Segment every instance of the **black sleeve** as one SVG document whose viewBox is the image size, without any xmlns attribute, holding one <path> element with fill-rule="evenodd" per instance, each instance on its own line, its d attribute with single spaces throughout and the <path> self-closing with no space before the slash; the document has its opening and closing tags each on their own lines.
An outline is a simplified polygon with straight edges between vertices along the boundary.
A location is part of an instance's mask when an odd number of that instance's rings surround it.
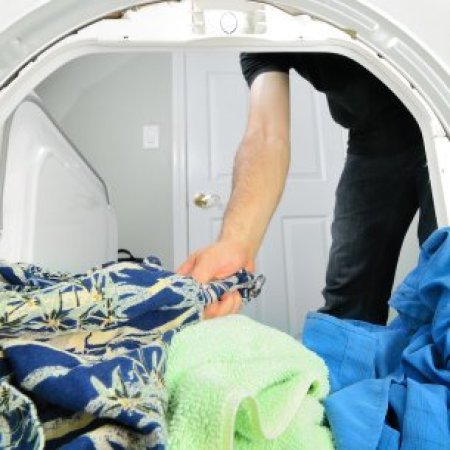
<svg viewBox="0 0 450 450">
<path fill-rule="evenodd" d="M 288 73 L 290 68 L 290 66 L 288 62 L 290 58 L 286 58 L 286 53 L 241 53 L 240 60 L 242 72 L 249 86 L 251 86 L 252 83 L 257 76 L 262 73 L 272 71 Z"/>
</svg>

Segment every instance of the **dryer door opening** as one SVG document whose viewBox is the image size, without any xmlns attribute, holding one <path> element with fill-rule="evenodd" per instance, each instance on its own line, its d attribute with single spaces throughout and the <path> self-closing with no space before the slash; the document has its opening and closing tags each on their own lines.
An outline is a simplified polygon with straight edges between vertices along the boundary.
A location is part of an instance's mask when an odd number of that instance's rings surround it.
<svg viewBox="0 0 450 450">
<path fill-rule="evenodd" d="M 35 61 L 16 73 L 17 78 L 9 79 L 9 83 L 0 93 L 1 104 L 0 119 L 7 117 L 29 92 L 66 64 L 76 65 L 80 57 L 94 59 L 118 53 L 130 58 L 153 53 L 174 52 L 178 67 L 185 67 L 182 54 L 188 50 L 195 54 L 210 50 L 217 45 L 225 52 L 238 52 L 242 50 L 325 51 L 339 53 L 352 58 L 370 70 L 391 88 L 413 113 L 420 125 L 426 142 L 437 208 L 441 225 L 449 224 L 450 172 L 447 167 L 450 162 L 448 141 L 440 121 L 435 112 L 440 108 L 435 108 L 410 81 L 403 70 L 378 53 L 349 30 L 343 30 L 307 16 L 290 16 L 301 32 L 295 39 L 276 40 L 274 35 L 217 35 L 218 24 L 200 23 L 196 32 L 177 40 L 175 35 L 159 37 L 148 26 L 147 20 L 153 16 L 153 6 L 147 9 L 129 12 L 123 19 L 106 19 L 91 26 L 41 52 Z M 173 102 L 172 121 L 174 133 L 172 147 L 174 154 L 172 162 L 173 202 L 168 206 L 167 202 L 155 203 L 157 212 L 162 209 L 172 208 L 174 226 L 178 225 L 179 234 L 174 236 L 174 251 L 179 251 L 177 263 L 181 262 L 191 248 L 188 236 L 188 225 L 193 226 L 194 222 L 188 218 L 188 205 L 192 197 L 188 191 L 188 178 L 186 160 L 187 135 L 193 137 L 192 133 L 186 131 L 185 110 L 195 103 L 194 108 L 201 107 L 200 97 L 193 96 L 194 90 L 187 92 L 183 76 L 179 77 L 173 72 L 171 80 L 173 91 Z M 296 334 L 300 328 L 299 319 L 303 317 L 304 311 L 298 311 L 296 280 L 292 264 L 288 265 L 292 283 L 283 281 L 283 276 L 272 277 L 281 280 L 282 287 L 277 287 L 267 295 L 267 301 L 263 300 L 256 305 L 256 318 Z M 236 91 L 227 96 L 216 81 L 219 77 L 231 86 L 235 82 L 220 74 L 208 85 L 214 87 L 213 92 L 224 101 L 232 101 Z M 207 152 L 201 162 L 217 175 L 220 182 L 229 180 L 229 174 L 221 172 L 220 165 L 213 166 Z M 287 225 L 288 231 L 309 228 L 319 236 L 317 225 L 293 220 Z M 275 296 L 286 298 L 286 305 L 275 314 L 270 307 L 270 300 Z M 214 217 L 215 207 L 204 211 L 212 219 L 210 233 L 215 231 L 220 219 Z M 314 294 L 314 303 L 321 302 L 319 281 L 316 286 L 310 289 Z M 200 154 L 199 148 L 189 148 L 189 157 L 197 158 Z M 210 14 L 203 14 L 202 20 L 215 20 L 215 10 Z M 138 122 L 135 128 L 135 136 L 140 135 L 143 123 Z M 217 135 L 229 138 L 216 128 Z M 211 116 L 210 124 L 219 123 Z M 298 242 L 292 235 L 288 242 Z M 115 92 L 112 88 L 109 95 L 114 98 Z M 226 202 L 226 196 L 220 192 L 222 200 Z M 194 181 L 201 181 L 200 177 L 192 177 Z M 323 237 L 325 252 L 328 247 Z M 311 168 L 316 163 L 312 157 Z M 280 254 L 285 250 L 279 245 Z M 212 235 L 203 232 L 203 237 Z M 178 6 L 183 7 L 185 2 L 181 2 Z M 209 192 L 205 183 L 205 193 Z"/>
</svg>

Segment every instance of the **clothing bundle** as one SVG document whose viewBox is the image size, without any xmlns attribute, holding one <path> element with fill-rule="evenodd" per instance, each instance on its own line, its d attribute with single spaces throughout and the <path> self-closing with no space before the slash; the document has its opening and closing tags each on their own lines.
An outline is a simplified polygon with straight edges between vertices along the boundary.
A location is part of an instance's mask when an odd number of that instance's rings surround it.
<svg viewBox="0 0 450 450">
<path fill-rule="evenodd" d="M 226 292 L 237 288 L 245 298 L 252 298 L 260 290 L 262 279 L 243 272 L 225 280 L 204 285 L 162 269 L 156 261 L 147 258 L 141 263 L 110 264 L 77 276 L 48 272 L 31 265 L 0 263 L 0 449 L 78 449 L 213 450 L 327 450 L 335 447 L 340 450 L 448 450 L 450 443 L 450 227 L 436 231 L 424 244 L 418 265 L 393 295 L 390 303 L 399 315 L 386 327 L 310 313 L 302 336 L 307 349 L 284 334 L 237 315 L 200 323 L 203 308 Z M 331 392 L 328 396 L 327 370 L 328 366 Z M 322 402 L 328 419 L 324 422 Z"/>
<path fill-rule="evenodd" d="M 330 371 L 331 394 L 325 401 L 326 412 L 338 450 L 450 450 L 450 227 L 437 231 L 424 243 L 418 265 L 398 288 L 389 303 L 399 314 L 388 326 L 371 325 L 364 322 L 341 320 L 320 313 L 311 313 L 307 319 L 303 335 L 304 344 L 324 359 Z"/>
<path fill-rule="evenodd" d="M 168 348 L 174 335 L 185 327 L 199 321 L 204 307 L 228 291 L 238 289 L 245 300 L 258 295 L 263 279 L 243 272 L 222 281 L 202 285 L 189 278 L 163 270 L 156 260 L 149 258 L 140 263 L 108 264 L 78 276 L 46 271 L 34 265 L 0 263 L 0 449 L 21 449 L 134 449 L 163 450 L 167 448 L 167 430 L 166 415 L 168 396 L 164 381 Z"/>
</svg>

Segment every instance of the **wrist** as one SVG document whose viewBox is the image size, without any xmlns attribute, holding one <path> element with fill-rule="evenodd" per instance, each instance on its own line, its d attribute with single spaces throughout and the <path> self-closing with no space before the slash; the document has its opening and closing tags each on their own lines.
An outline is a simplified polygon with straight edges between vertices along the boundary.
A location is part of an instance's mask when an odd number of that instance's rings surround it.
<svg viewBox="0 0 450 450">
<path fill-rule="evenodd" d="M 217 241 L 223 245 L 230 246 L 236 249 L 239 253 L 244 254 L 246 259 L 253 261 L 255 259 L 259 246 L 256 240 L 249 237 L 244 234 L 238 233 L 234 233 L 222 231 L 219 236 Z"/>
</svg>

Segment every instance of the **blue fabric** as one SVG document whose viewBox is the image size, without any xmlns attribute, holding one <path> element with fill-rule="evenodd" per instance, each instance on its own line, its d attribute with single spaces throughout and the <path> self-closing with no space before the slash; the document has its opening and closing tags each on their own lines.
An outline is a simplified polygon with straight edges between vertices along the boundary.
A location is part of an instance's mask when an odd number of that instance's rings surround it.
<svg viewBox="0 0 450 450">
<path fill-rule="evenodd" d="M 319 313 L 310 313 L 307 319 L 303 335 L 304 344 L 324 358 L 330 370 L 331 394 L 325 402 L 327 416 L 330 423 L 338 450 L 439 450 L 450 449 L 450 234 L 450 228 L 444 228 L 433 233 L 423 246 L 417 267 L 408 276 L 391 298 L 390 305 L 397 310 L 399 316 L 386 327 L 357 321 L 345 321 Z"/>
<path fill-rule="evenodd" d="M 201 285 L 192 279 L 163 270 L 154 259 L 145 259 L 142 264 L 132 263 L 108 264 L 81 275 L 72 276 L 68 274 L 45 271 L 37 266 L 0 262 L 0 343 L 3 351 L 0 355 L 0 448 L 18 450 L 63 448 L 68 449 L 137 449 L 166 450 L 166 422 L 167 396 L 164 381 L 167 348 L 176 332 L 200 319 L 204 306 L 216 300 L 225 292 L 238 289 L 247 300 L 258 294 L 263 279 L 244 272 L 222 281 Z"/>
</svg>

